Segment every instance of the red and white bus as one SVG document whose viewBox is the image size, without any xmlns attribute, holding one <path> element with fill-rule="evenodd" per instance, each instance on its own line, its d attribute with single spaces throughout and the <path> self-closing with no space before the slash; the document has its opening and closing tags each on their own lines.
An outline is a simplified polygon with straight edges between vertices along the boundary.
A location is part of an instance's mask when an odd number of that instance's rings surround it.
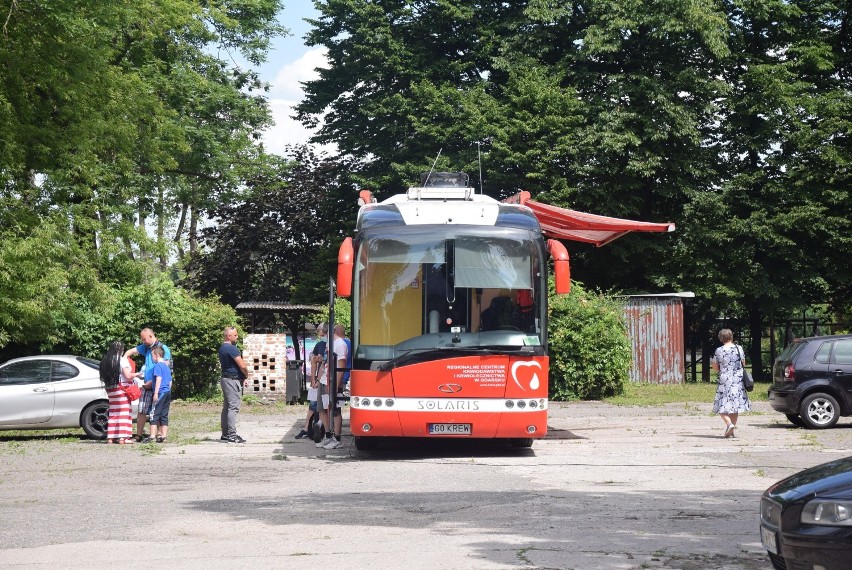
<svg viewBox="0 0 852 570">
<path fill-rule="evenodd" d="M 474 191 L 463 173 L 432 173 L 421 176 L 421 185 L 377 204 L 369 192 L 363 190 L 355 237 L 344 240 L 338 255 L 337 295 L 352 297 L 352 367 L 350 383 L 350 425 L 357 449 L 371 449 L 381 437 L 504 438 L 516 446 L 526 447 L 546 435 L 548 400 L 547 309 L 549 258 L 554 260 L 556 293 L 568 293 L 570 285 L 568 253 L 559 241 L 546 239 L 534 211 L 524 205 L 499 202 Z"/>
</svg>

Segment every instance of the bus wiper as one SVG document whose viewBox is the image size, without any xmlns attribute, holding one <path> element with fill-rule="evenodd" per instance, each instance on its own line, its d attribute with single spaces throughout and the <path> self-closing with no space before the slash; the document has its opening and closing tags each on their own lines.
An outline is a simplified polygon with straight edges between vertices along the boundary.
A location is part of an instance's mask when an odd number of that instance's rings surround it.
<svg viewBox="0 0 852 570">
<path fill-rule="evenodd" d="M 472 347 L 446 346 L 448 347 L 441 347 L 415 348 L 382 364 L 377 369 L 381 371 L 388 371 L 398 367 L 413 363 L 417 361 L 425 361 L 437 355 L 449 352 L 456 354 L 474 354 L 478 355 L 485 354 L 504 354 L 520 352 L 524 352 L 525 347 L 520 347 L 509 349 L 504 347 L 500 348 Z"/>
</svg>

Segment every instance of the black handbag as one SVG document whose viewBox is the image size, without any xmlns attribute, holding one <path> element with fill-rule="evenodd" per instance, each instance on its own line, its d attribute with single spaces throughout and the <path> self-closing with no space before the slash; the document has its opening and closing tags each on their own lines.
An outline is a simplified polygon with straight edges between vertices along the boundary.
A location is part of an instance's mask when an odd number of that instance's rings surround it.
<svg viewBox="0 0 852 570">
<path fill-rule="evenodd" d="M 752 377 L 745 367 L 742 350 L 739 345 L 735 345 L 737 348 L 738 354 L 740 357 L 740 362 L 743 373 L 742 378 L 742 382 L 744 387 L 747 392 L 753 391 L 754 387 L 754 381 Z"/>
</svg>

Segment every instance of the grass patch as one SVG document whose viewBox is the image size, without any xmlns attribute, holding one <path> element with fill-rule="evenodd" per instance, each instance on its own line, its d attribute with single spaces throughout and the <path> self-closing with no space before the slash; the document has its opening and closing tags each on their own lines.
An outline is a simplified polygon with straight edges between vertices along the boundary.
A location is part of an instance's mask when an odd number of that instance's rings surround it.
<svg viewBox="0 0 852 570">
<path fill-rule="evenodd" d="M 217 440 L 220 429 L 222 402 L 221 398 L 202 402 L 197 400 L 189 401 L 177 400 L 172 402 L 169 417 L 170 422 L 168 436 L 168 443 L 180 445 L 191 445 L 206 440 L 207 434 L 212 432 L 216 435 Z M 244 396 L 239 415 L 277 415 L 283 413 L 287 407 L 285 402 L 263 401 L 253 396 Z"/>
<path fill-rule="evenodd" d="M 812 433 L 802 434 L 801 438 L 803 442 L 798 444 L 799 446 L 804 447 L 813 447 L 822 448 L 825 446 L 820 442 L 819 442 L 816 435 Z"/>
<path fill-rule="evenodd" d="M 716 383 L 653 384 L 628 382 L 622 395 L 605 398 L 605 402 L 616 405 L 631 406 L 652 406 L 684 402 L 713 402 L 717 387 Z M 754 391 L 749 394 L 749 400 L 754 401 L 766 401 L 766 391 L 771 384 L 756 382 Z"/>
<path fill-rule="evenodd" d="M 169 444 L 186 445 L 196 444 L 203 439 L 202 435 L 211 432 L 216 432 L 220 431 L 221 403 L 209 402 L 185 401 L 178 400 L 172 402 L 169 415 L 169 428 L 167 440 Z"/>
<path fill-rule="evenodd" d="M 209 433 L 219 434 L 223 399 L 219 397 L 203 401 L 198 399 L 188 400 L 173 400 L 169 416 L 170 421 L 167 442 L 174 445 L 191 445 L 206 440 Z M 0 454 L 23 454 L 34 449 L 30 442 L 54 441 L 65 444 L 71 444 L 86 440 L 86 436 L 82 428 L 59 428 L 52 430 L 10 430 L 0 431 Z M 288 406 L 285 402 L 279 402 L 261 399 L 255 395 L 246 395 L 243 399 L 240 413 L 252 415 L 277 415 L 285 412 Z M 151 428 L 146 422 L 146 434 Z"/>
<path fill-rule="evenodd" d="M 162 450 L 162 445 L 155 443 L 148 443 L 146 444 L 137 444 L 136 447 L 143 455 L 155 455 L 159 454 Z"/>
</svg>

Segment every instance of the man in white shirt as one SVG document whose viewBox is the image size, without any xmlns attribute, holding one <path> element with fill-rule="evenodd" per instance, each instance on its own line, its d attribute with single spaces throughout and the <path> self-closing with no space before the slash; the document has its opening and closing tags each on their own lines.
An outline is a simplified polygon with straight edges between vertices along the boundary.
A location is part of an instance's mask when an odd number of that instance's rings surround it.
<svg viewBox="0 0 852 570">
<path fill-rule="evenodd" d="M 344 339 L 338 334 L 338 330 L 335 331 L 331 357 L 336 360 L 336 383 L 338 392 L 343 390 L 343 378 L 348 358 L 348 350 Z M 320 447 L 328 450 L 335 449 L 341 445 L 342 417 L 342 400 L 338 399 L 333 414 L 333 432 L 326 434 L 326 438 L 317 443 L 316 447 Z M 320 420 L 324 426 L 331 426 L 328 415 L 329 401 L 328 371 L 331 366 L 325 366 L 321 372 L 318 396 L 318 401 Z"/>
</svg>

